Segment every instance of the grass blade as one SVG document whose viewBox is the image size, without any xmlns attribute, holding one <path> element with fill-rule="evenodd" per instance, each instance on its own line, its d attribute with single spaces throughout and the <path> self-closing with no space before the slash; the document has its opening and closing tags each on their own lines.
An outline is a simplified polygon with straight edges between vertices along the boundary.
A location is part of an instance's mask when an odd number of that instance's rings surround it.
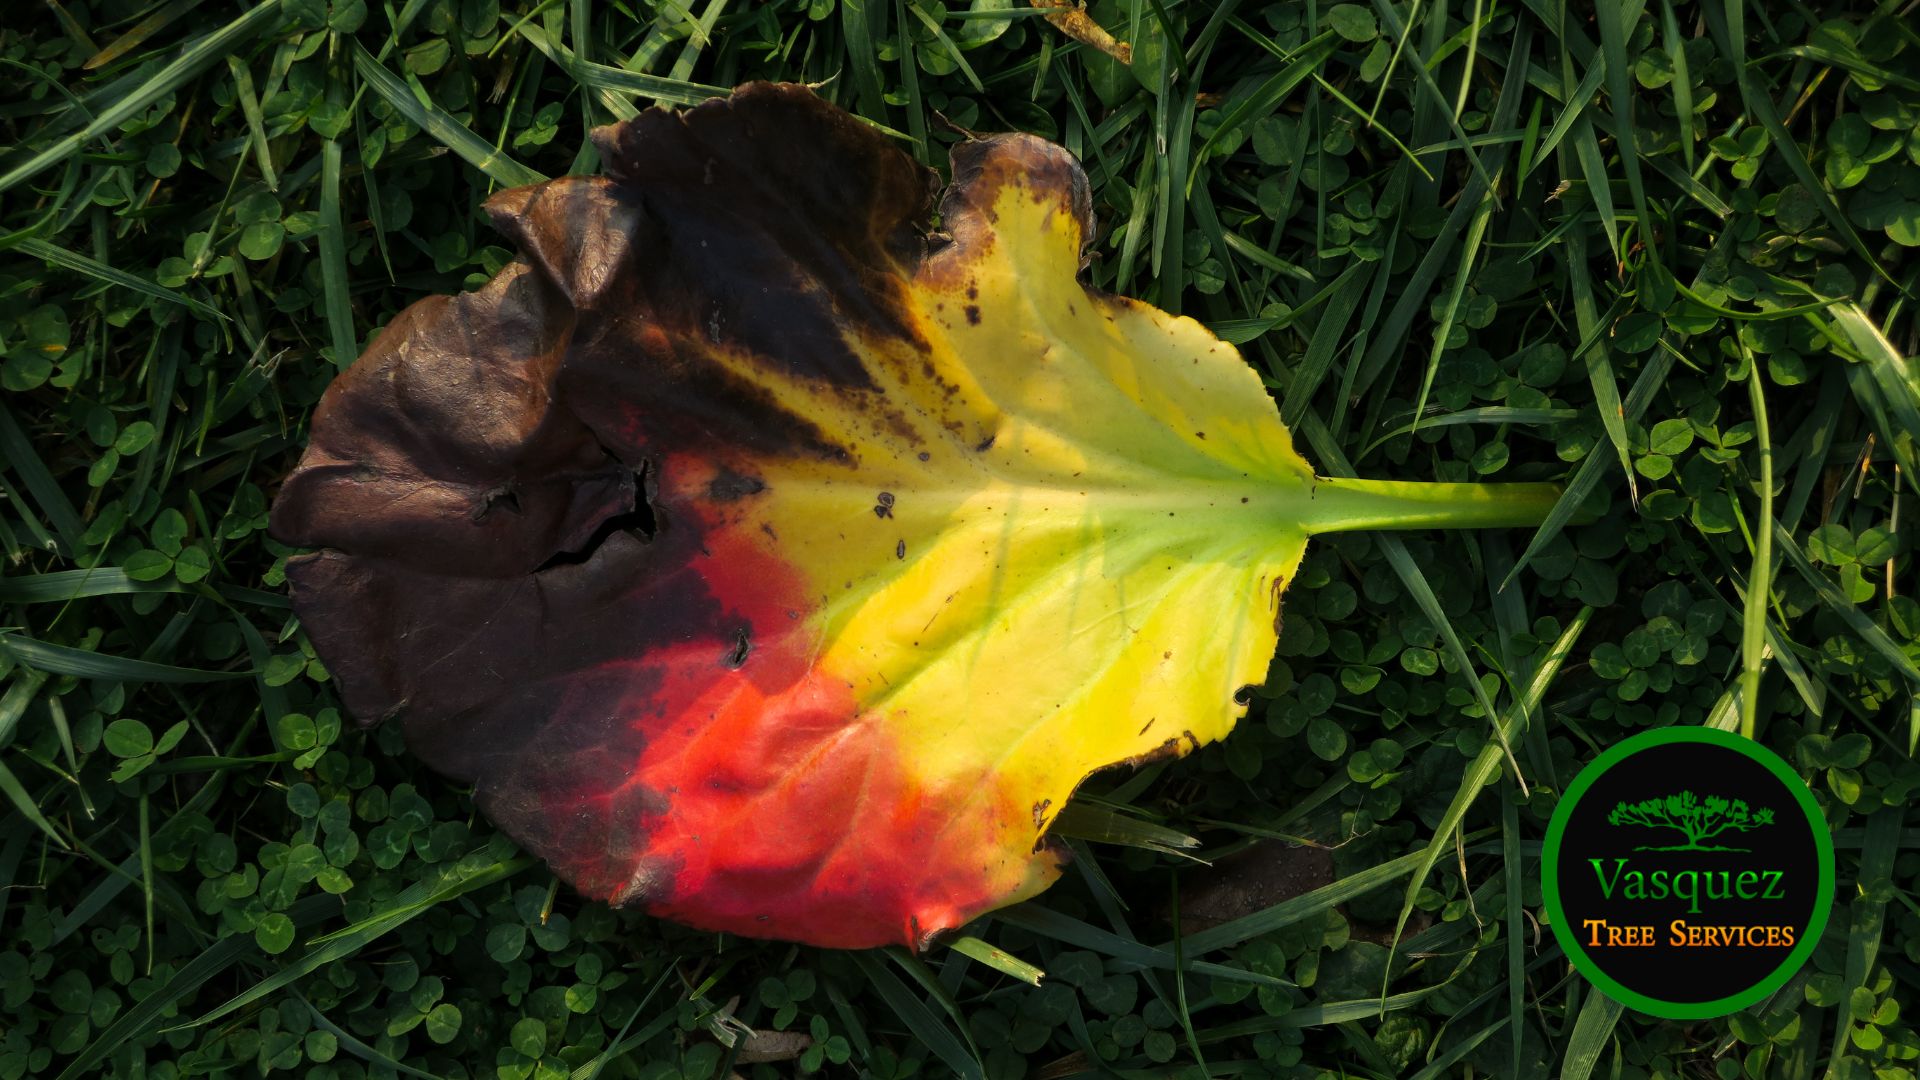
<svg viewBox="0 0 1920 1080">
<path fill-rule="evenodd" d="M 1490 188 L 1481 198 L 1467 228 L 1454 281 L 1441 317 L 1434 330 L 1434 338 L 1414 408 L 1416 427 L 1420 414 L 1425 410 L 1429 393 L 1458 314 L 1460 302 L 1466 290 L 1493 208 L 1493 195 Z"/>
<path fill-rule="evenodd" d="M 1616 144 L 1635 209 L 1638 232 L 1649 255 L 1657 259 L 1657 248 L 1653 241 L 1654 223 L 1649 214 L 1642 175 L 1633 114 L 1634 97 L 1631 91 L 1627 39 L 1644 14 L 1646 0 L 1603 0 L 1595 14 L 1600 33 L 1601 51 L 1605 59 L 1607 85 L 1615 118 Z"/>
<path fill-rule="evenodd" d="M 1605 457 L 1590 451 L 1566 486 L 1564 494 L 1534 535 L 1500 586 L 1506 588 L 1536 554 L 1555 538 L 1578 511 L 1589 493 L 1596 487 L 1605 468 Z M 1673 361 L 1668 352 L 1664 351 L 1650 358 L 1642 369 L 1623 406 L 1627 418 L 1637 421 L 1671 370 Z"/>
<path fill-rule="evenodd" d="M 1320 66 L 1338 47 L 1340 40 L 1332 31 L 1324 32 L 1291 51 L 1286 50 L 1258 31 L 1236 19 L 1229 19 L 1232 26 L 1288 65 L 1273 75 L 1228 114 L 1202 144 L 1193 153 L 1193 167 L 1185 179 L 1186 188 L 1191 191 L 1201 164 L 1207 160 L 1215 146 L 1254 119 L 1271 114 L 1291 91 L 1314 76 Z"/>
<path fill-rule="evenodd" d="M 184 1026 L 199 1027 L 228 1015 L 329 964 L 339 962 L 429 910 L 492 883 L 506 879 L 536 864 L 532 856 L 524 856 L 498 861 L 475 870 L 461 870 L 459 865 L 434 880 L 415 882 L 374 914 L 348 927 L 313 940 L 307 952 L 278 971 Z"/>
<path fill-rule="evenodd" d="M 1832 325 L 1859 356 L 1871 374 L 1881 401 L 1898 423 L 1876 422 L 1881 441 L 1895 454 L 1911 489 L 1920 493 L 1920 458 L 1916 458 L 1914 440 L 1920 438 L 1920 374 L 1856 303 L 1837 303 L 1830 309 Z"/>
<path fill-rule="evenodd" d="M 341 211 L 340 182 L 343 149 L 339 139 L 328 139 L 323 146 L 322 183 L 319 208 L 320 215 L 319 242 L 325 311 L 331 345 L 332 359 L 337 370 L 346 370 L 359 354 L 348 290 L 345 237 Z"/>
<path fill-rule="evenodd" d="M 976 1054 L 965 1045 L 950 1026 L 936 1016 L 917 995 L 913 994 L 872 950 L 848 953 L 868 979 L 871 986 L 906 1026 L 910 1034 L 964 1080 L 984 1080 L 985 1071 Z"/>
<path fill-rule="evenodd" d="M 288 996 L 306 1006 L 311 1019 L 316 1027 L 334 1036 L 340 1049 L 374 1066 L 423 1080 L 443 1080 L 439 1075 L 418 1069 L 394 1059 L 366 1043 L 339 1026 L 313 1005 L 297 990 L 289 990 Z"/>
<path fill-rule="evenodd" d="M 1333 883 L 1251 914 L 1196 933 L 1182 936 L 1182 947 L 1189 956 L 1232 947 L 1253 938 L 1297 923 L 1389 883 L 1415 870 L 1421 858 L 1421 852 L 1414 852 L 1343 877 Z"/>
<path fill-rule="evenodd" d="M 68 158 L 87 142 L 114 132 L 127 121 L 143 113 L 156 100 L 175 90 L 235 50 L 238 46 L 276 24 L 282 0 L 266 0 L 217 31 L 186 45 L 177 57 L 132 92 L 114 98 L 113 103 L 94 115 L 81 129 L 60 139 L 0 175 L 0 193 Z"/>
<path fill-rule="evenodd" d="M 1576 1021 L 1561 1062 L 1560 1076 L 1565 1080 L 1588 1080 L 1608 1044 L 1612 1032 L 1624 1010 L 1624 1006 L 1596 989 L 1590 988 Z"/>
<path fill-rule="evenodd" d="M 638 109 L 625 101 L 624 97 L 643 97 L 667 104 L 691 106 L 713 98 L 726 96 L 730 92 L 725 88 L 619 68 L 580 59 L 569 49 L 532 24 L 528 23 L 517 27 L 517 33 L 567 70 L 580 85 L 600 93 L 602 102 L 618 117 L 623 119 L 637 115 Z"/>
<path fill-rule="evenodd" d="M 949 945 L 953 950 L 1023 982 L 1036 986 L 1040 986 L 1045 973 L 1041 968 L 1021 960 L 1011 954 L 976 937 L 962 935 Z"/>
<path fill-rule="evenodd" d="M 99 281 L 131 290 L 156 299 L 185 307 L 207 318 L 227 321 L 227 316 L 215 308 L 171 289 L 80 254 L 37 239 L 26 239 L 19 242 L 16 250 L 50 263 L 85 275 Z"/>
<path fill-rule="evenodd" d="M 1530 723 L 1544 698 L 1545 693 L 1592 617 L 1592 608 L 1583 606 L 1539 663 L 1525 689 L 1496 722 L 1501 738 L 1482 747 L 1465 771 L 1454 796 L 1425 848 L 1406 857 L 1416 861 L 1395 926 L 1393 950 L 1398 950 L 1399 940 L 1427 876 L 1460 827 L 1469 809 L 1499 769 L 1503 746 Z"/>
<path fill-rule="evenodd" d="M 388 70 L 356 42 L 348 42 L 347 47 L 355 69 L 363 83 L 430 137 L 448 148 L 503 187 L 515 187 L 539 182 L 549 178 L 495 148 L 428 99 L 416 95 L 415 91 Z"/>
<path fill-rule="evenodd" d="M 7 408 L 0 403 L 0 463 L 12 469 L 23 483 L 41 512 L 58 534 L 66 555 L 81 550 L 80 538 L 84 530 L 77 512 Z"/>
<path fill-rule="evenodd" d="M 1760 465 L 1760 503 L 1753 566 L 1749 575 L 1742 626 L 1742 672 L 1741 731 L 1749 740 L 1755 737 L 1760 682 L 1769 602 L 1771 598 L 1773 499 L 1773 468 L 1771 438 L 1761 373 L 1758 360 L 1748 353 L 1747 383 L 1756 426 L 1756 449 Z"/>
<path fill-rule="evenodd" d="M 0 763 L 0 794 L 4 794 L 24 819 L 31 823 L 63 850 L 71 850 L 71 845 L 54 827 L 39 808 L 38 803 L 20 782 L 16 776 L 4 763 Z"/>
<path fill-rule="evenodd" d="M 183 966 L 163 985 L 139 998 L 61 1071 L 57 1080 L 74 1080 L 94 1074 L 94 1068 L 129 1041 L 158 1033 L 158 1023 L 169 1007 L 189 996 L 202 985 L 240 961 L 259 953 L 250 935 L 230 935 L 219 939 Z M 323 895 L 312 895 L 298 900 L 285 912 L 297 928 L 312 925 L 338 909 L 339 900 Z"/>
<path fill-rule="evenodd" d="M 1536 166 L 1556 149 L 1577 122 L 1583 118 L 1585 109 L 1593 100 L 1605 72 L 1604 62 L 1596 58 L 1569 96 L 1562 104 L 1562 108 L 1553 125 L 1535 150 L 1529 164 Z M 1516 182 L 1525 180 L 1531 169 L 1518 177 Z"/>
<path fill-rule="evenodd" d="M 1920 670 L 1915 663 L 1886 632 L 1864 613 L 1824 574 L 1814 567 L 1783 521 L 1774 521 L 1773 528 L 1775 539 L 1787 560 L 1815 590 L 1822 602 L 1845 622 L 1862 641 L 1891 662 L 1895 670 L 1920 688 Z"/>
<path fill-rule="evenodd" d="M 120 567 L 101 567 L 0 579 L 0 602 L 23 603 L 63 602 L 100 596 L 183 591 L 185 587 L 171 580 L 139 581 L 130 579 Z"/>
<path fill-rule="evenodd" d="M 1515 425 L 1551 425 L 1577 418 L 1579 410 L 1566 408 L 1522 408 L 1506 406 L 1484 406 L 1419 418 L 1417 422 L 1408 422 L 1372 439 L 1363 449 L 1361 457 L 1394 438 L 1411 434 L 1419 428 L 1433 428 L 1465 424 Z"/>
<path fill-rule="evenodd" d="M 840 0 L 839 7 L 846 46 L 845 66 L 850 70 L 857 93 L 861 113 L 873 120 L 885 121 L 887 117 L 878 66 L 869 59 L 875 55 L 868 10 L 870 0 Z"/>
<path fill-rule="evenodd" d="M 1500 795 L 1500 835 L 1507 924 L 1505 928 L 1508 1007 L 1506 1021 L 1511 1042 L 1512 1076 L 1524 1076 L 1524 1011 L 1526 991 L 1524 952 L 1528 918 L 1523 902 L 1523 879 L 1524 857 L 1522 853 L 1519 819 L 1511 782 L 1503 778 Z"/>
<path fill-rule="evenodd" d="M 1694 107 L 1691 77 L 1683 39 L 1675 13 L 1672 0 L 1662 0 L 1662 40 L 1664 49 L 1673 64 L 1673 78 L 1671 84 L 1681 146 L 1686 171 L 1689 175 L 1695 167 L 1696 141 Z"/>
<path fill-rule="evenodd" d="M 0 633 L 0 653 L 5 653 L 18 663 L 54 674 L 115 681 L 191 684 L 213 682 L 252 677 L 252 671 L 224 672 L 187 668 L 47 643 L 13 633 Z"/>
<path fill-rule="evenodd" d="M 1025 903 L 993 912 L 994 919 L 1047 938 L 1102 954 L 1123 965 L 1138 969 L 1176 970 L 1179 960 L 1170 947 L 1149 946 L 1033 903 Z M 1187 969 L 1216 978 L 1262 986 L 1285 987 L 1294 985 L 1286 980 L 1225 965 L 1193 961 L 1192 937 L 1182 940 Z"/>
<path fill-rule="evenodd" d="M 1345 335 L 1347 326 L 1358 306 L 1367 281 L 1364 272 L 1369 265 L 1356 259 L 1326 290 L 1330 298 L 1313 331 L 1306 354 L 1295 371 L 1282 402 L 1282 420 L 1289 425 L 1298 424 L 1332 365 L 1334 355 Z"/>
<path fill-rule="evenodd" d="M 1191 852 L 1201 846 L 1197 839 L 1177 830 L 1121 812 L 1117 809 L 1083 798 L 1077 798 L 1067 803 L 1054 818 L 1050 831 L 1060 836 L 1143 849 L 1187 859 L 1195 859 Z"/>
<path fill-rule="evenodd" d="M 1769 95 L 1754 83 L 1746 55 L 1746 33 L 1744 25 L 1744 0 L 1722 0 L 1721 5 L 1710 2 L 1701 4 L 1701 12 L 1720 49 L 1721 56 L 1731 64 L 1741 96 L 1749 114 L 1758 120 L 1798 181 L 1813 198 L 1823 217 L 1854 253 L 1871 267 L 1879 277 L 1898 288 L 1898 283 L 1866 246 L 1851 222 L 1841 210 L 1781 120 Z"/>
<path fill-rule="evenodd" d="M 249 137 L 263 181 L 270 191 L 278 191 L 278 176 L 272 160 L 271 150 L 265 130 L 265 121 L 249 68 L 239 55 L 229 55 L 227 59 L 229 71 L 234 81 L 235 94 L 248 125 Z"/>
<path fill-rule="evenodd" d="M 1587 267 L 1584 240 L 1577 234 L 1569 234 L 1566 264 L 1571 279 L 1577 328 L 1584 341 L 1575 358 L 1584 353 L 1586 369 L 1602 424 L 1614 449 L 1627 484 L 1631 506 L 1638 508 L 1638 479 L 1633 469 L 1626 426 L 1627 418 L 1619 396 L 1618 384 L 1605 340 L 1613 314 L 1603 318 L 1598 315 L 1591 281 Z"/>
<path fill-rule="evenodd" d="M 1865 1019 L 1854 1014 L 1853 991 L 1867 986 L 1881 949 L 1889 890 L 1903 830 L 1902 819 L 1907 807 L 1892 805 L 1882 807 L 1869 816 L 1848 910 L 1847 940 L 1843 981 L 1833 1028 L 1833 1044 L 1825 1074 L 1827 1080 L 1838 1080 L 1847 1074 L 1843 1067 L 1855 1019 Z"/>
</svg>

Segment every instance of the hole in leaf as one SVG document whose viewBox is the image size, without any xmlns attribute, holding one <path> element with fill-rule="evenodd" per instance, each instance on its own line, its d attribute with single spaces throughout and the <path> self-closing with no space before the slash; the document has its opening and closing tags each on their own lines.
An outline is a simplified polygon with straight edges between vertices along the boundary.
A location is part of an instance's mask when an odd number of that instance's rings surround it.
<svg viewBox="0 0 1920 1080">
<path fill-rule="evenodd" d="M 752 650 L 752 645 L 749 628 L 742 627 L 735 631 L 734 642 L 722 659 L 723 665 L 732 670 L 741 669 Z"/>
<path fill-rule="evenodd" d="M 515 515 L 521 514 L 522 508 L 517 493 L 509 482 L 482 494 L 480 505 L 473 511 L 472 518 L 476 523 L 482 521 L 497 509 Z"/>
<path fill-rule="evenodd" d="M 653 462 L 643 462 L 636 478 L 634 498 L 631 508 L 605 518 L 577 550 L 556 552 L 537 568 L 536 573 L 558 566 L 579 564 L 588 561 L 603 543 L 617 533 L 630 533 L 644 542 L 652 542 L 658 530 L 658 519 L 652 502 L 658 486 Z"/>
</svg>

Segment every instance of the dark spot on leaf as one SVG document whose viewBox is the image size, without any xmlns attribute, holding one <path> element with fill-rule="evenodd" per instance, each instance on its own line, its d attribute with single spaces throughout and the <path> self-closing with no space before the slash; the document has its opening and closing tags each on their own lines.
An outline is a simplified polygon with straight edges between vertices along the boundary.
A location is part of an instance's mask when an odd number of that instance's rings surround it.
<svg viewBox="0 0 1920 1080">
<path fill-rule="evenodd" d="M 965 308 L 965 314 L 970 325 L 977 325 L 980 323 L 980 310 L 978 306 L 969 304 Z"/>
<path fill-rule="evenodd" d="M 883 519 L 892 517 L 892 511 L 895 501 L 894 495 L 890 492 L 883 491 L 878 494 L 873 511 L 877 517 Z"/>
<path fill-rule="evenodd" d="M 746 626 L 736 630 L 733 643 L 723 657 L 722 664 L 729 669 L 738 670 L 743 666 L 752 650 L 750 631 Z"/>
<path fill-rule="evenodd" d="M 1157 717 L 1150 718 L 1136 734 L 1143 735 L 1157 722 Z"/>
<path fill-rule="evenodd" d="M 925 451 L 918 452 L 918 459 L 922 462 L 926 462 L 930 460 L 930 453 Z"/>
<path fill-rule="evenodd" d="M 1168 738 L 1151 750 L 1128 760 L 1128 764 L 1138 767 L 1179 757 L 1179 740 L 1175 738 Z"/>
<path fill-rule="evenodd" d="M 906 545 L 904 539 L 897 541 L 896 550 L 896 558 L 900 560 L 904 560 L 906 552 Z"/>
<path fill-rule="evenodd" d="M 996 436 L 989 435 L 974 447 L 975 451 L 983 453 L 991 449 L 995 442 Z"/>
<path fill-rule="evenodd" d="M 1032 814 L 1035 827 L 1040 828 L 1044 827 L 1046 818 L 1046 812 L 1051 805 L 1051 799 L 1042 799 L 1034 804 L 1032 808 Z"/>
<path fill-rule="evenodd" d="M 762 492 L 767 489 L 764 481 L 757 477 L 736 472 L 728 468 L 723 467 L 708 485 L 708 497 L 717 502 L 733 502 Z"/>
</svg>

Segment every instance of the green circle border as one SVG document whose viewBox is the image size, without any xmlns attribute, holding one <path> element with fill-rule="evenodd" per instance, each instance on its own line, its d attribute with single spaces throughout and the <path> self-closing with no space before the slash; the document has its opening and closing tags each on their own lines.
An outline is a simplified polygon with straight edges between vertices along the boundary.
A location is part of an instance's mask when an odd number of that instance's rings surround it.
<svg viewBox="0 0 1920 1080">
<path fill-rule="evenodd" d="M 1679 1020 L 1706 1019 L 1727 1015 L 1757 1003 L 1780 989 L 1807 961 L 1829 922 L 1835 891 L 1835 861 L 1832 834 L 1806 783 L 1773 750 L 1734 732 L 1702 727 L 1671 727 L 1644 732 L 1619 742 L 1584 767 L 1562 796 L 1551 817 L 1542 852 L 1543 895 L 1553 934 L 1575 967 L 1590 982 L 1619 1003 L 1652 1016 Z M 1737 751 L 1767 768 L 1791 793 L 1811 826 L 1817 853 L 1817 881 L 1815 902 L 1809 924 L 1794 948 L 1775 970 L 1747 989 L 1716 1000 L 1704 1002 L 1668 1002 L 1632 991 L 1604 972 L 1586 951 L 1568 925 L 1559 894 L 1557 864 L 1565 828 L 1576 804 L 1601 775 L 1628 758 L 1650 748 L 1679 743 L 1710 743 Z"/>
</svg>

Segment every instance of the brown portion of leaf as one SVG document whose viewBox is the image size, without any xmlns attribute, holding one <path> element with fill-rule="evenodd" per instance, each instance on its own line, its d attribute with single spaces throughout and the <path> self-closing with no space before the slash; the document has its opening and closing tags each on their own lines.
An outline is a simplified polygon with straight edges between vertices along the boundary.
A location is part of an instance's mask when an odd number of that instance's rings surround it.
<svg viewBox="0 0 1920 1080">
<path fill-rule="evenodd" d="M 486 576 L 527 574 L 559 552 L 579 550 L 601 521 L 634 505 L 634 470 L 608 457 L 587 427 L 551 401 L 551 383 L 571 338 L 573 318 L 563 299 L 532 265 L 521 259 L 475 293 L 428 298 L 409 307 L 381 332 L 363 357 L 331 386 L 314 414 L 310 446 L 276 502 L 272 520 L 274 536 L 292 544 L 333 548 L 438 573 Z"/>
<path fill-rule="evenodd" d="M 953 180 L 940 204 L 942 226 L 947 242 L 930 253 L 918 273 L 919 279 L 935 285 L 962 279 L 996 241 L 992 207 L 1006 186 L 1022 187 L 1048 195 L 1058 208 L 1076 219 L 1082 239 L 1081 269 L 1085 269 L 1086 253 L 1093 243 L 1095 230 L 1090 185 L 1084 172 L 1066 150 L 1037 136 L 1009 132 L 955 144 L 950 154 Z"/>
<path fill-rule="evenodd" d="M 871 392 L 872 380 L 845 340 L 849 329 L 912 341 L 915 333 L 903 313 L 902 271 L 922 258 L 935 176 L 886 143 L 884 137 L 801 87 L 756 84 L 686 112 L 652 111 L 594 134 L 611 177 L 580 178 L 502 193 L 488 203 L 497 227 L 521 246 L 569 300 L 578 320 L 574 354 L 557 386 L 570 408 L 626 459 L 648 446 L 737 445 L 755 452 L 844 456 L 851 451 L 828 440 L 805 418 L 786 412 L 706 359 L 710 349 L 742 350 L 763 363 L 858 394 Z"/>
<path fill-rule="evenodd" d="M 1044 18 L 1067 36 L 1102 52 L 1123 64 L 1131 64 L 1132 54 L 1130 44 L 1116 39 L 1093 20 L 1080 0 L 1029 0 L 1034 8 L 1053 9 Z"/>
</svg>

